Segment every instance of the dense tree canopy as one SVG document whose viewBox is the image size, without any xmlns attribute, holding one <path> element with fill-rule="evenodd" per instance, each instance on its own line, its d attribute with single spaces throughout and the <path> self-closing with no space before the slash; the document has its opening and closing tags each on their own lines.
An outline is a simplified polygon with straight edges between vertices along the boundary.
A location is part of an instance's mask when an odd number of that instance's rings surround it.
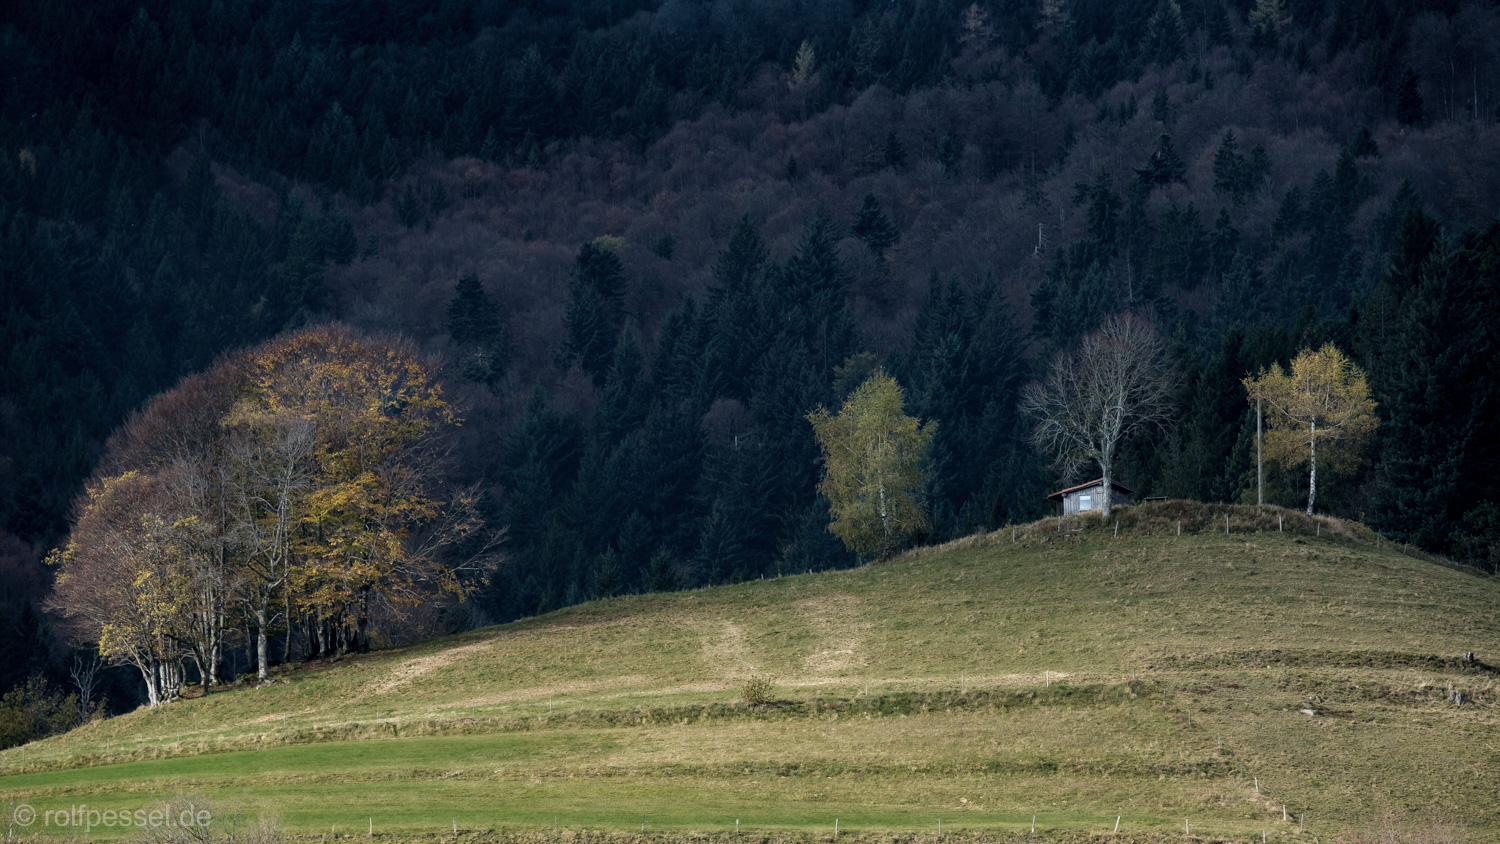
<svg viewBox="0 0 1500 844">
<path fill-rule="evenodd" d="M 905 415 L 902 390 L 895 379 L 878 369 L 851 394 L 836 415 L 821 406 L 808 416 L 823 452 L 823 477 L 818 490 L 829 499 L 833 520 L 829 528 L 852 551 L 863 556 L 886 557 L 928 530 L 924 470 L 936 425 Z"/>
<path fill-rule="evenodd" d="M 267 679 L 272 630 L 286 629 L 288 652 L 293 629 L 302 625 L 312 653 L 368 648 L 372 615 L 448 592 L 460 596 L 481 560 L 455 558 L 447 549 L 481 528 L 466 497 L 444 498 L 442 428 L 457 421 L 430 369 L 408 344 L 365 340 L 336 325 L 306 329 L 233 356 L 154 400 L 118 433 L 82 501 L 68 544 L 53 555 L 60 572 L 53 604 L 81 640 L 94 644 L 104 657 L 139 668 L 152 704 L 176 697 L 190 661 L 206 686 L 216 684 L 235 616 L 253 624 L 258 676 Z"/>
</svg>

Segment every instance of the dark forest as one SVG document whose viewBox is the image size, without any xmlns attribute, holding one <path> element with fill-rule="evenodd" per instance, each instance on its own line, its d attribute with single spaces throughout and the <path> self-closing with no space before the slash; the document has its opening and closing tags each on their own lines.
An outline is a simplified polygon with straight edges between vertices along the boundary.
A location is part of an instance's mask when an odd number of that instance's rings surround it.
<svg viewBox="0 0 1500 844">
<path fill-rule="evenodd" d="M 1048 515 L 1047 493 L 1069 483 L 1032 450 L 1017 397 L 1052 358 L 1117 311 L 1146 315 L 1165 338 L 1182 380 L 1170 433 L 1127 442 L 1116 474 L 1140 495 L 1255 503 L 1254 415 L 1242 378 L 1332 342 L 1367 372 L 1381 426 L 1355 467 L 1320 488 L 1318 509 L 1367 522 L 1387 537 L 1492 573 L 1500 559 L 1500 7 L 1472 0 L 891 0 L 584 0 L 565 2 L 316 0 L 5 3 L 0 25 L 0 691 L 39 675 L 64 688 L 73 651 L 42 610 L 52 578 L 42 559 L 66 540 L 73 508 L 112 434 L 148 399 L 231 352 L 298 328 L 336 320 L 370 336 L 404 335 L 439 365 L 465 420 L 454 443 L 457 484 L 477 485 L 486 522 L 506 531 L 503 561 L 480 593 L 390 624 L 379 644 L 524 617 L 597 597 L 725 583 L 859 563 L 831 534 L 809 411 L 837 404 L 880 366 L 899 380 L 911 415 L 939 421 L 927 472 L 932 542 Z M 1266 500 L 1297 507 L 1306 494 L 1296 474 L 1268 467 Z M 125 674 L 108 692 L 117 707 L 135 703 Z"/>
</svg>

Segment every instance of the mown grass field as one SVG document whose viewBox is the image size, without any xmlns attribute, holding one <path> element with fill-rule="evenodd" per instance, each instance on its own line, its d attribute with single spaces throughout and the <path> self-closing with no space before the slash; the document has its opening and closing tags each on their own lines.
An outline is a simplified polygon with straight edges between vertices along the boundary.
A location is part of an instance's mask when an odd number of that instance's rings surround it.
<svg viewBox="0 0 1500 844">
<path fill-rule="evenodd" d="M 1172 503 L 1122 510 L 1119 525 L 1051 520 L 849 571 L 781 578 L 695 592 L 610 599 L 471 634 L 288 672 L 264 688 L 240 687 L 89 725 L 70 734 L 0 754 L 0 804 L 137 808 L 174 796 L 274 816 L 290 832 L 409 836 L 481 830 L 722 833 L 832 835 L 919 834 L 989 832 L 1087 833 L 1182 834 L 1239 840 L 1330 839 L 1394 815 L 1408 828 L 1444 823 L 1476 841 L 1500 840 L 1500 673 L 1484 663 L 1500 663 L 1500 583 L 1401 554 L 1360 527 L 1278 511 Z M 774 704 L 751 709 L 738 699 L 751 676 L 773 677 Z"/>
</svg>

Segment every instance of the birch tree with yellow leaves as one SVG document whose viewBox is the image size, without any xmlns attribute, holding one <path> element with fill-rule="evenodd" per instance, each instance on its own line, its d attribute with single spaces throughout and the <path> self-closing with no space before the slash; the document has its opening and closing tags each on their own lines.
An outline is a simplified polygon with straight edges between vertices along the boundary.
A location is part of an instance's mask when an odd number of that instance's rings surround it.
<svg viewBox="0 0 1500 844">
<path fill-rule="evenodd" d="M 1278 364 L 1257 376 L 1242 380 L 1253 405 L 1259 398 L 1270 410 L 1265 445 L 1267 457 L 1290 469 L 1307 465 L 1309 481 L 1306 513 L 1312 516 L 1316 501 L 1320 460 L 1325 471 L 1349 471 L 1356 465 L 1361 447 L 1376 429 L 1375 407 L 1364 373 L 1331 343 L 1316 351 L 1304 350 L 1294 359 L 1288 372 Z"/>
<path fill-rule="evenodd" d="M 923 466 L 929 455 L 936 422 L 925 423 L 904 414 L 902 390 L 896 380 L 879 369 L 849 396 L 837 416 L 821 406 L 808 416 L 824 454 L 825 472 L 818 489 L 829 500 L 833 517 L 829 530 L 839 537 L 850 550 L 863 555 L 886 556 L 904 547 L 911 538 L 929 527 L 925 509 Z"/>
</svg>

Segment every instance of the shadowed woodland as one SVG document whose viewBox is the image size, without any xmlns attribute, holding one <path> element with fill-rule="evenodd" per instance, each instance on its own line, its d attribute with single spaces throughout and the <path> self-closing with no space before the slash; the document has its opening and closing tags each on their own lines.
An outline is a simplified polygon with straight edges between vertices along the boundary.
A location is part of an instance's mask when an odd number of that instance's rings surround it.
<svg viewBox="0 0 1500 844">
<path fill-rule="evenodd" d="M 880 366 L 901 382 L 910 415 L 938 422 L 926 471 L 931 542 L 1043 515 L 1058 478 L 1028 445 L 1019 389 L 1110 314 L 1129 309 L 1154 321 L 1182 378 L 1171 433 L 1125 443 L 1116 477 L 1142 494 L 1255 503 L 1254 418 L 1241 379 L 1331 342 L 1368 372 L 1381 427 L 1356 467 L 1319 488 L 1319 510 L 1364 521 L 1388 536 L 1493 572 L 1500 564 L 1500 12 L 1494 2 L 1435 0 L 1043 0 L 847 2 L 640 0 L 571 3 L 153 0 L 143 3 L 7 4 L 0 26 L 0 689 L 40 676 L 65 687 L 70 653 L 39 610 L 51 578 L 40 559 L 65 541 L 74 506 L 111 436 L 147 399 L 226 354 L 302 326 L 338 320 L 368 335 L 404 335 L 444 367 L 448 395 L 461 410 L 452 483 L 478 486 L 487 523 L 507 529 L 506 561 L 471 600 L 389 619 L 379 643 L 508 620 L 602 596 L 721 583 L 857 563 L 830 532 L 809 411 L 838 404 Z M 1267 467 L 1267 501 L 1297 507 L 1303 490 L 1295 473 Z M 134 702 L 127 673 L 106 693 L 117 706 Z"/>
</svg>

